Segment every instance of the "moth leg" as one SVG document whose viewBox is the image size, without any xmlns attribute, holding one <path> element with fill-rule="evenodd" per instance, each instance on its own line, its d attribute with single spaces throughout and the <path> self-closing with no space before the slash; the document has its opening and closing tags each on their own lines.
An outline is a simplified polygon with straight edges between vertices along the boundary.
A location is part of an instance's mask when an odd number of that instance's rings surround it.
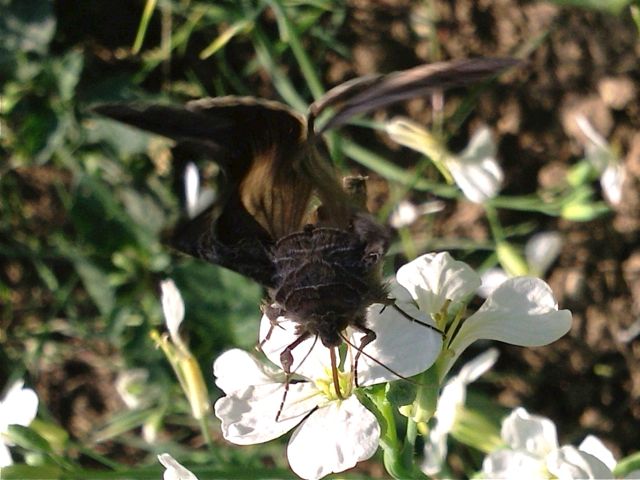
<svg viewBox="0 0 640 480">
<path fill-rule="evenodd" d="M 392 298 L 386 297 L 388 298 L 385 298 L 378 303 L 381 303 L 382 304 L 382 308 L 380 309 L 379 314 L 381 314 L 385 311 L 387 307 L 391 305 L 395 305 L 396 300 Z"/>
<path fill-rule="evenodd" d="M 260 341 L 256 347 L 257 351 L 262 351 L 262 347 L 264 346 L 265 342 L 269 340 L 272 334 L 275 327 L 278 326 L 277 318 L 281 316 L 285 313 L 285 310 L 279 307 L 275 307 L 270 304 L 263 304 L 261 308 L 264 315 L 266 315 L 270 322 L 270 327 L 265 337 Z"/>
<path fill-rule="evenodd" d="M 359 388 L 358 373 L 358 362 L 364 348 L 369 344 L 374 341 L 377 337 L 376 333 L 372 330 L 368 328 L 363 325 L 356 325 L 356 328 L 365 334 L 357 348 L 357 352 L 354 358 L 354 374 L 355 386 Z"/>
<path fill-rule="evenodd" d="M 310 332 L 304 332 L 296 340 L 286 347 L 283 350 L 280 355 L 280 360 L 285 376 L 284 392 L 275 420 L 278 421 L 283 410 L 286 399 L 289 389 L 291 374 L 291 367 L 293 363 L 293 358 L 292 351 L 305 340 L 310 337 Z"/>
</svg>

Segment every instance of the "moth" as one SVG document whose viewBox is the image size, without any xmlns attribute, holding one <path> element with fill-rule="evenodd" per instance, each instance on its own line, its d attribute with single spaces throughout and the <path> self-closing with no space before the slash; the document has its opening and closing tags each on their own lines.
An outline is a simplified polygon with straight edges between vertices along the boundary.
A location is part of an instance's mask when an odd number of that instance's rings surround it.
<svg viewBox="0 0 640 480">
<path fill-rule="evenodd" d="M 479 82 L 517 63 L 510 58 L 481 58 L 429 64 L 390 74 L 360 77 L 335 87 L 311 105 L 305 118 L 282 103 L 249 97 L 224 97 L 195 100 L 183 106 L 107 104 L 94 108 L 97 113 L 176 140 L 178 148 L 217 163 L 221 171 L 217 201 L 202 214 L 176 229 L 171 243 L 179 251 L 238 272 L 258 282 L 267 289 L 268 299 L 263 309 L 274 325 L 280 315 L 296 322 L 297 339 L 283 350 L 280 357 L 283 370 L 290 376 L 294 349 L 307 338 L 314 337 L 329 349 L 336 393 L 341 397 L 338 381 L 335 348 L 347 340 L 343 333 L 348 326 L 365 333 L 354 362 L 376 335 L 366 324 L 366 309 L 374 303 L 392 304 L 381 277 L 382 260 L 389 246 L 389 233 L 367 212 L 364 201 L 364 179 L 352 176 L 343 186 L 336 176 L 322 142 L 322 133 L 345 124 L 351 118 L 398 102 L 444 89 Z M 315 127 L 316 119 L 325 112 L 328 116 L 320 129 Z"/>
</svg>

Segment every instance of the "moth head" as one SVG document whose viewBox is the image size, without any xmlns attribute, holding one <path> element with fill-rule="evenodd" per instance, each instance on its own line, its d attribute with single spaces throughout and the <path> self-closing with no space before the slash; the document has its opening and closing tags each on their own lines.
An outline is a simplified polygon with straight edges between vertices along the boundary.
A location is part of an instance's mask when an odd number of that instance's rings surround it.
<svg viewBox="0 0 640 480">
<path fill-rule="evenodd" d="M 388 230 L 377 222 L 370 214 L 363 212 L 359 212 L 354 215 L 351 226 L 353 231 L 356 235 L 365 245 L 362 261 L 369 270 L 381 264 L 383 258 L 389 248 L 390 238 Z"/>
</svg>

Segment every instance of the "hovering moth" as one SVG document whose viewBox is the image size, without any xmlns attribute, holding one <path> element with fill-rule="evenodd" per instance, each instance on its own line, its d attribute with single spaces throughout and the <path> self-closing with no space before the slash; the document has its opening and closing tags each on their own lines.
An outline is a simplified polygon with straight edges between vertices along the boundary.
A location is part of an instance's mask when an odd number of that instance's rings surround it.
<svg viewBox="0 0 640 480">
<path fill-rule="evenodd" d="M 283 370 L 290 376 L 294 349 L 307 338 L 316 337 L 330 352 L 334 383 L 339 397 L 335 349 L 345 341 L 344 329 L 352 327 L 364 333 L 356 358 L 377 335 L 366 325 L 366 309 L 374 303 L 393 305 L 381 277 L 382 260 L 389 246 L 389 233 L 367 211 L 362 197 L 363 179 L 353 178 L 344 187 L 338 179 L 324 150 L 322 135 L 326 130 L 342 125 L 355 115 L 364 114 L 391 104 L 444 89 L 481 81 L 517 63 L 514 59 L 486 58 L 435 63 L 385 75 L 361 77 L 337 86 L 311 105 L 306 118 L 281 103 L 248 97 L 206 98 L 189 102 L 185 106 L 108 104 L 94 108 L 97 113 L 176 140 L 177 146 L 216 162 L 221 170 L 217 199 L 211 207 L 176 230 L 171 243 L 179 251 L 238 272 L 258 282 L 268 290 L 264 311 L 274 325 L 280 315 L 297 323 L 297 339 L 283 350 L 280 357 Z M 315 120 L 320 114 L 331 111 L 321 129 L 315 129 Z"/>
</svg>

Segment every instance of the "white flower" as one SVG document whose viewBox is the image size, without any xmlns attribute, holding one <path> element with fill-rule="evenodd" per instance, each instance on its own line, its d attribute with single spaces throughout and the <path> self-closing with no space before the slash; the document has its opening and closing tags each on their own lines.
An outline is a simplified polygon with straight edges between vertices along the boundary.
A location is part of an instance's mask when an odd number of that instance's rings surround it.
<svg viewBox="0 0 640 480">
<path fill-rule="evenodd" d="M 580 114 L 576 116 L 576 123 L 586 138 L 584 145 L 587 160 L 600 175 L 600 183 L 605 197 L 610 204 L 615 206 L 620 204 L 622 193 L 622 186 L 626 178 L 626 170 L 604 137 L 598 133 L 585 116 Z"/>
<path fill-rule="evenodd" d="M 524 408 L 517 408 L 503 421 L 501 435 L 508 449 L 502 449 L 488 455 L 483 462 L 483 474 L 494 479 L 527 478 L 591 479 L 595 478 L 599 479 L 614 478 L 611 470 L 600 460 L 586 449 L 578 448 L 568 445 L 559 448 L 555 426 L 552 421 L 544 417 L 529 414 Z"/>
<path fill-rule="evenodd" d="M 540 346 L 549 344 L 566 334 L 571 327 L 572 319 L 570 310 L 559 310 L 550 287 L 542 280 L 530 277 L 518 277 L 507 280 L 492 292 L 480 308 L 464 321 L 448 347 L 453 352 L 446 360 L 441 375 L 446 374 L 460 354 L 474 341 L 482 339 L 496 340 L 515 345 L 526 346 Z"/>
<path fill-rule="evenodd" d="M 399 269 L 396 276 L 397 282 L 410 292 L 421 311 L 430 314 L 439 313 L 446 301 L 454 303 L 462 301 L 477 290 L 481 283 L 480 278 L 476 272 L 464 262 L 454 260 L 448 252 L 426 254 L 406 264 Z"/>
<path fill-rule="evenodd" d="M 525 245 L 524 252 L 529 274 L 539 277 L 543 277 L 551 265 L 559 255 L 563 244 L 562 236 L 558 232 L 551 231 L 534 234 Z M 485 298 L 501 284 L 510 277 L 502 268 L 491 268 L 482 274 L 482 285 L 478 291 L 478 295 Z"/>
<path fill-rule="evenodd" d="M 622 199 L 622 187 L 626 177 L 626 171 L 624 167 L 621 163 L 610 163 L 603 172 L 600 179 L 601 187 L 607 201 L 612 205 L 616 206 L 620 204 Z"/>
<path fill-rule="evenodd" d="M 448 381 L 443 388 L 438 400 L 437 409 L 434 416 L 437 423 L 429 432 L 429 436 L 425 441 L 424 453 L 425 459 L 421 467 L 426 474 L 432 476 L 438 473 L 441 469 L 447 453 L 447 436 L 454 426 L 459 412 L 464 406 L 466 399 L 466 388 L 468 384 L 474 381 L 491 368 L 495 363 L 499 354 L 496 349 L 490 349 L 479 355 L 463 366 L 458 374 Z"/>
<path fill-rule="evenodd" d="M 172 456 L 167 453 L 164 453 L 157 456 L 159 461 L 166 469 L 163 475 L 163 480 L 198 480 L 196 476 L 177 461 Z"/>
<path fill-rule="evenodd" d="M 550 288 L 543 280 L 529 277 L 519 277 L 508 280 L 495 289 L 479 309 L 464 321 L 449 344 L 447 353 L 441 358 L 439 376 L 443 378 L 461 353 L 474 341 L 482 339 L 491 339 L 522 346 L 541 346 L 552 342 L 567 333 L 571 326 L 571 313 L 567 310 L 559 311 Z M 480 286 L 480 280 L 477 274 L 465 263 L 454 260 L 446 253 L 424 255 L 404 266 L 398 271 L 397 278 L 399 283 L 408 290 L 422 311 L 434 315 L 447 306 L 446 302 L 456 303 L 463 300 Z"/>
<path fill-rule="evenodd" d="M 165 318 L 166 325 L 172 341 L 180 348 L 186 348 L 179 334 L 179 328 L 184 319 L 185 311 L 184 303 L 180 293 L 173 280 L 168 279 L 161 282 L 161 291 L 162 295 L 161 299 L 163 311 Z"/>
<path fill-rule="evenodd" d="M 200 178 L 197 166 L 193 162 L 189 162 L 186 167 L 184 175 L 185 194 L 187 214 L 189 218 L 193 218 L 208 207 L 214 200 L 213 190 L 200 188 Z"/>
<path fill-rule="evenodd" d="M 389 225 L 396 229 L 407 227 L 414 223 L 417 219 L 424 215 L 434 213 L 440 211 L 444 208 L 444 203 L 440 201 L 433 201 L 427 202 L 417 205 L 407 200 L 403 200 L 396 207 L 389 218 Z"/>
<path fill-rule="evenodd" d="M 161 336 L 156 332 L 152 332 L 152 337 L 168 358 L 177 376 L 183 390 L 189 401 L 194 418 L 199 419 L 203 418 L 210 408 L 206 386 L 199 366 L 195 358 L 190 351 L 187 345 L 179 335 L 179 329 L 185 314 L 185 308 L 181 295 L 174 282 L 169 279 L 161 282 L 161 288 L 162 296 L 161 301 L 169 336 L 165 334 Z"/>
<path fill-rule="evenodd" d="M 525 245 L 525 256 L 529 269 L 530 274 L 541 277 L 546 273 L 548 269 L 558 256 L 563 244 L 562 236 L 558 232 L 552 231 L 534 234 Z"/>
<path fill-rule="evenodd" d="M 31 389 L 23 388 L 24 382 L 20 380 L 12 384 L 5 396 L 0 402 L 0 468 L 8 466 L 13 464 L 12 458 L 8 446 L 12 444 L 4 439 L 11 425 L 29 426 L 34 419 L 37 413 L 38 403 L 38 398 L 35 392 Z"/>
<path fill-rule="evenodd" d="M 468 145 L 459 156 L 452 155 L 446 164 L 458 185 L 469 200 L 476 203 L 482 203 L 491 198 L 495 197 L 499 191 L 503 180 L 503 172 L 495 157 L 496 153 L 496 148 L 489 129 L 485 126 L 477 130 L 470 140 Z"/>
<path fill-rule="evenodd" d="M 149 404 L 154 395 L 149 395 L 150 392 L 145 392 L 147 385 L 147 381 L 149 372 L 145 369 L 137 368 L 139 369 L 131 369 L 120 372 L 117 377 L 115 383 L 116 390 L 128 408 L 133 410 L 143 407 Z"/>
<path fill-rule="evenodd" d="M 478 129 L 473 135 L 467 147 L 458 155 L 452 154 L 429 132 L 420 125 L 406 118 L 395 118 L 386 125 L 386 131 L 395 142 L 422 153 L 431 158 L 438 168 L 448 171 L 467 198 L 472 202 L 481 203 L 495 196 L 500 189 L 503 179 L 503 172 L 496 159 L 496 147 L 489 129 L 485 126 Z"/>
<path fill-rule="evenodd" d="M 361 404 L 355 394 L 353 359 L 354 351 L 350 347 L 344 366 L 338 370 L 341 399 L 337 396 L 329 360 L 329 350 L 316 339 L 307 339 L 293 350 L 294 362 L 290 371 L 295 372 L 283 403 L 286 377 L 280 366 L 280 352 L 297 338 L 295 323 L 281 317 L 274 329 L 265 315 L 261 327 L 261 339 L 271 330 L 271 336 L 263 344 L 263 352 L 278 368 L 263 365 L 247 353 L 239 350 L 231 350 L 221 355 L 214 363 L 215 383 L 227 394 L 215 403 L 215 413 L 222 422 L 223 435 L 229 441 L 242 445 L 266 442 L 282 435 L 296 426 L 288 445 L 287 455 L 292 471 L 304 478 L 319 478 L 333 472 L 341 472 L 372 456 L 378 448 L 380 428 L 374 415 Z M 410 321 L 393 308 L 375 304 L 368 309 L 368 325 L 377 335 L 377 339 L 365 347 L 364 352 L 358 363 L 357 376 L 359 385 L 364 386 L 397 380 L 399 375 L 409 377 L 425 370 L 433 364 L 441 350 L 441 336 L 431 329 Z M 397 305 L 411 317 L 427 323 L 431 321 L 410 303 L 398 299 Z M 352 345 L 358 346 L 364 334 L 347 329 Z M 396 285 L 393 291 L 406 299 L 409 295 Z"/>
</svg>

